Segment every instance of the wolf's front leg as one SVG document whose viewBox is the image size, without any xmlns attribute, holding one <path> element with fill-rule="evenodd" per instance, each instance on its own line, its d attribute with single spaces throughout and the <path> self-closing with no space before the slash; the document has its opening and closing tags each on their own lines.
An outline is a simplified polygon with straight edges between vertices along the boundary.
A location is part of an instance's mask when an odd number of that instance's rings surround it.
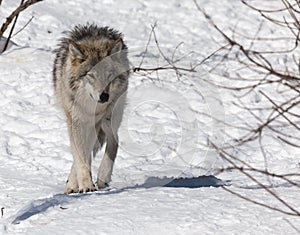
<svg viewBox="0 0 300 235">
<path fill-rule="evenodd" d="M 69 175 L 67 182 L 66 191 L 65 189 L 65 194 L 76 193 L 79 191 L 78 185 L 76 172 L 76 168 L 74 162 L 73 162 L 70 174 Z"/>
<path fill-rule="evenodd" d="M 78 193 L 84 192 L 88 192 L 96 190 L 94 185 L 92 181 L 91 170 L 91 152 L 89 147 L 87 147 L 89 142 L 88 134 L 85 132 L 87 131 L 79 121 L 72 121 L 72 126 L 70 126 L 70 134 L 71 148 L 73 156 L 73 160 L 74 160 L 66 190 L 66 193 L 75 192 L 73 193 L 80 192 Z M 77 191 L 73 188 L 76 187 L 75 180 L 76 176 L 77 184 Z"/>
<path fill-rule="evenodd" d="M 117 134 L 114 135 L 111 124 L 110 120 L 105 119 L 105 120 L 102 124 L 102 128 L 105 133 L 106 137 L 106 143 L 107 141 L 105 152 L 101 163 L 99 168 L 97 180 L 97 185 L 99 189 L 104 188 L 106 187 L 111 180 L 111 177 L 113 169 L 114 162 L 117 154 L 118 144 Z"/>
</svg>

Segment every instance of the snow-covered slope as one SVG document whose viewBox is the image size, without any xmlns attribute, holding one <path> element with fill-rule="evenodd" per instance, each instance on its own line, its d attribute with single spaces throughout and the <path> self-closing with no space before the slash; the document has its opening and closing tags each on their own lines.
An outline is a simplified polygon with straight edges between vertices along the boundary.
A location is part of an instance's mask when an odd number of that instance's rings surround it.
<svg viewBox="0 0 300 235">
<path fill-rule="evenodd" d="M 152 80 L 137 74 L 131 76 L 126 113 L 120 132 L 120 147 L 114 170 L 111 190 L 92 194 L 67 196 L 62 195 L 72 162 L 67 131 L 62 113 L 56 108 L 53 97 L 52 76 L 53 53 L 61 33 L 77 24 L 83 24 L 88 21 L 110 26 L 123 32 L 129 49 L 129 58 L 133 65 L 139 65 L 151 30 L 151 25 L 157 24 L 156 33 L 160 46 L 168 56 L 172 55 L 175 47 L 182 42 L 177 56 L 188 55 L 181 60 L 183 67 L 200 60 L 221 46 L 220 36 L 210 27 L 191 1 L 139 1 L 95 0 L 79 1 L 47 0 L 28 9 L 20 15 L 16 30 L 21 29 L 33 15 L 33 20 L 23 31 L 13 38 L 14 46 L 0 56 L 0 162 L 0 205 L 4 214 L 0 219 L 0 234 L 297 234 L 300 228 L 300 218 L 292 217 L 252 204 L 225 191 L 220 187 L 160 187 L 166 183 L 159 180 L 165 177 L 197 177 L 209 173 L 225 164 L 216 154 L 202 146 L 207 135 L 213 136 L 219 142 L 223 141 L 222 129 L 209 118 L 199 117 L 196 111 L 211 113 L 223 119 L 230 110 L 225 110 L 223 105 L 214 100 L 230 100 L 230 96 L 205 85 L 197 78 L 210 75 L 203 69 L 199 68 L 198 73 L 178 82 L 176 74 L 169 71 L 151 75 Z M 259 24 L 258 17 L 238 1 L 212 1 L 198 0 L 199 4 L 211 14 L 220 26 L 225 28 L 240 21 L 245 31 L 253 31 Z M 279 208 L 283 206 L 263 190 L 236 172 L 228 172 L 218 176 L 233 190 L 253 199 L 258 199 Z M 300 154 L 279 148 L 277 143 L 270 143 L 273 147 L 274 157 L 269 164 L 272 169 L 298 173 Z M 299 210 L 300 188 L 274 182 L 277 193 Z M 156 66 L 159 59 L 156 46 L 150 43 L 143 65 Z M 3 20 L 18 5 L 17 1 L 4 1 L 0 9 L 0 15 Z M 101 158 L 101 153 L 92 162 L 94 175 Z M 251 163 L 260 167 L 264 160 L 254 156 Z M 218 186 L 215 178 L 209 178 L 209 185 Z M 207 186 L 205 180 L 202 186 Z"/>
</svg>

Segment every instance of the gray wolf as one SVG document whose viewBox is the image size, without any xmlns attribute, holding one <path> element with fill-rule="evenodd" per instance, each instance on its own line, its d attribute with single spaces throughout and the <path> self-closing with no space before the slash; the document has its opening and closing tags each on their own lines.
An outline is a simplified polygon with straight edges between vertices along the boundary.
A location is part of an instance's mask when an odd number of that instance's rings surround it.
<svg viewBox="0 0 300 235">
<path fill-rule="evenodd" d="M 120 125 L 126 100 L 126 93 L 128 85 L 129 69 L 129 62 L 127 56 L 127 46 L 124 44 L 121 33 L 109 27 L 100 27 L 94 24 L 89 24 L 75 26 L 73 30 L 69 31 L 61 41 L 58 47 L 55 51 L 56 55 L 53 72 L 53 79 L 55 95 L 58 105 L 63 109 L 66 119 L 73 158 L 73 164 L 68 178 L 65 194 L 89 192 L 97 190 L 92 180 L 91 167 L 92 154 L 96 153 L 106 141 L 106 149 L 101 163 L 99 169 L 96 183 L 99 190 L 106 187 L 111 180 L 112 171 L 118 148 L 118 140 L 117 131 Z"/>
</svg>

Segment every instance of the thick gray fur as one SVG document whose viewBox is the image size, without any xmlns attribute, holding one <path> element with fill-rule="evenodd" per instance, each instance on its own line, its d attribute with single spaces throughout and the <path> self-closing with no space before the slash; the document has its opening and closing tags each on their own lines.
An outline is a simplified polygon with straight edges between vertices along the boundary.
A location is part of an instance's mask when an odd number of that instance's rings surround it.
<svg viewBox="0 0 300 235">
<path fill-rule="evenodd" d="M 118 140 L 117 131 L 120 125 L 126 100 L 126 93 L 128 85 L 129 69 L 129 62 L 127 58 L 127 47 L 123 41 L 122 34 L 115 30 L 108 27 L 99 27 L 93 24 L 75 26 L 60 42 L 58 49 L 55 50 L 56 56 L 54 63 L 53 76 L 55 95 L 58 104 L 64 111 L 66 118 L 70 140 L 72 154 L 74 160 L 68 180 L 65 193 L 87 192 L 97 190 L 92 181 L 91 168 L 91 155 L 96 153 L 105 141 L 106 143 L 106 149 L 98 172 L 97 181 L 97 185 L 99 189 L 105 187 L 110 182 L 115 158 L 117 153 L 118 145 Z"/>
</svg>

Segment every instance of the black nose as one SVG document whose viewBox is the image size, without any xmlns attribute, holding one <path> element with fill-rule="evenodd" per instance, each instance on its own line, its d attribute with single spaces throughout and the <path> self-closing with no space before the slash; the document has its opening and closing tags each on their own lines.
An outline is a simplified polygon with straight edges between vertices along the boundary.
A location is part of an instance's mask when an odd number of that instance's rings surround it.
<svg viewBox="0 0 300 235">
<path fill-rule="evenodd" d="M 100 96 L 99 101 L 100 103 L 104 103 L 108 101 L 109 99 L 109 94 L 105 92 L 103 92 Z"/>
</svg>

